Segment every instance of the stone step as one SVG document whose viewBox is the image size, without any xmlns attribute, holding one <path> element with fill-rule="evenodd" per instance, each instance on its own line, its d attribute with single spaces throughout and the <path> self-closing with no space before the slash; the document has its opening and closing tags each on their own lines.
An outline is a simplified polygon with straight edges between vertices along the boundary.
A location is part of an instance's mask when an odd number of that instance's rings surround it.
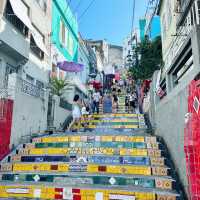
<svg viewBox="0 0 200 200">
<path fill-rule="evenodd" d="M 49 163 L 45 162 L 23 163 L 22 162 L 18 163 L 0 164 L 0 171 L 7 172 L 13 171 L 14 172 L 55 172 L 59 173 L 68 172 L 81 172 L 79 173 L 86 172 L 90 173 L 117 174 L 127 174 L 142 175 L 151 176 L 149 175 L 165 176 L 169 176 L 171 173 L 170 168 L 165 166 L 156 166 L 134 165 L 129 165 L 125 164 L 121 165 L 114 164 L 110 165 L 102 164 L 87 164 L 83 163 L 79 164 L 73 163 L 75 164 L 70 164 L 63 162 L 64 163 L 57 162 L 53 162 Z"/>
<path fill-rule="evenodd" d="M 90 156 L 86 155 L 80 156 L 75 155 L 69 156 L 53 155 L 55 156 L 50 155 L 34 156 L 24 155 L 26 156 L 16 155 L 13 155 L 9 156 L 7 161 L 8 163 L 25 162 L 52 162 L 56 161 L 56 162 L 77 163 L 88 163 L 93 164 L 91 163 L 102 164 L 123 164 L 132 165 L 130 164 L 137 165 L 142 165 L 161 166 L 168 165 L 169 161 L 165 158 L 163 157 L 157 158 L 159 157 L 151 157 L 145 156 L 141 157 L 137 156 L 110 156 L 102 156 L 98 155 Z"/>
<path fill-rule="evenodd" d="M 0 181 L 12 182 L 16 181 L 21 182 L 23 181 L 31 183 L 31 182 L 44 183 L 49 183 L 62 184 L 62 186 L 74 185 L 75 187 L 87 185 L 88 186 L 106 186 L 115 188 L 116 187 L 123 187 L 123 189 L 130 189 L 130 187 L 156 188 L 158 189 L 167 190 L 174 190 L 176 189 L 176 185 L 175 180 L 171 179 L 172 178 L 164 177 L 164 178 L 149 176 L 151 177 L 137 176 L 127 177 L 111 176 L 107 176 L 103 175 L 101 176 L 88 174 L 86 175 L 72 174 L 72 173 L 67 175 L 65 174 L 60 175 L 56 174 L 43 174 L 45 173 L 39 174 L 27 174 L 3 173 L 5 174 L 0 174 Z"/>
<path fill-rule="evenodd" d="M 124 133 L 119 134 L 119 132 L 114 133 L 113 131 L 109 133 L 103 133 L 101 134 L 96 132 L 78 133 L 62 134 L 58 134 L 54 136 L 50 136 L 38 137 L 33 138 L 32 141 L 33 143 L 37 143 L 44 142 L 42 143 L 65 142 L 141 142 L 152 143 L 154 144 L 158 142 L 157 137 L 155 136 L 148 136 L 144 133 L 143 135 L 139 133 L 138 135 L 124 135 Z"/>
<path fill-rule="evenodd" d="M 123 155 L 132 156 L 141 156 L 160 157 L 165 156 L 165 152 L 160 150 L 154 149 L 136 149 L 114 148 L 33 148 L 31 149 L 20 149 L 15 152 L 19 155 L 76 155 L 74 154 L 83 155 L 116 155 L 125 156 Z"/>
<path fill-rule="evenodd" d="M 0 165 L 0 198 L 17 198 L 21 199 L 26 198 L 33 199 L 38 198 L 51 199 L 86 200 L 112 200 L 116 199 L 125 200 L 175 200 L 180 199 L 178 192 L 176 191 L 178 187 L 172 169 L 167 166 L 172 166 L 165 153 L 165 148 L 159 138 L 147 135 L 143 115 L 133 114 L 95 114 L 87 119 L 82 119 L 80 123 L 91 123 L 91 131 L 74 133 L 70 132 L 62 133 L 58 132 L 51 135 L 44 134 L 37 137 L 32 138 L 32 143 L 22 144 L 5 159 Z"/>
<path fill-rule="evenodd" d="M 16 184 L 7 183 L 0 186 L 1 196 L 5 198 L 14 197 L 20 198 L 21 197 L 35 198 L 50 199 L 67 199 L 76 200 L 85 199 L 83 200 L 94 199 L 100 200 L 107 199 L 119 199 L 130 200 L 134 199 L 141 200 L 175 200 L 179 199 L 179 195 L 174 191 L 164 191 L 159 189 L 155 189 L 147 188 L 133 187 L 129 189 L 125 190 L 121 189 L 121 187 L 111 188 L 107 186 L 87 187 L 88 186 L 76 187 L 70 187 L 64 188 L 61 184 L 57 186 L 53 183 L 45 187 L 43 185 L 26 183 L 26 185 L 21 183 L 16 185 Z"/>
<path fill-rule="evenodd" d="M 48 142 L 35 143 L 31 143 L 23 144 L 23 148 L 31 149 L 34 148 L 46 148 L 50 147 L 55 148 L 61 148 L 65 147 L 74 148 L 74 147 L 85 148 L 99 147 L 106 148 L 124 148 L 128 149 L 132 148 L 143 149 L 162 149 L 162 144 L 157 142 L 156 143 L 138 142 L 121 142 L 111 141 L 113 142 L 107 141 L 103 142 L 99 141 L 83 142 L 82 141 L 78 142 L 74 141 L 76 142 L 52 142 L 46 143 Z"/>
</svg>

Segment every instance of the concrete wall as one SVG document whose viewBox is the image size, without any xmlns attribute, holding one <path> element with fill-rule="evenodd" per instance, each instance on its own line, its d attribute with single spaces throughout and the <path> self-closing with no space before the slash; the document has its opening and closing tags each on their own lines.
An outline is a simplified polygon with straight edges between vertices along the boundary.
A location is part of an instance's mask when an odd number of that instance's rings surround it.
<svg viewBox="0 0 200 200">
<path fill-rule="evenodd" d="M 153 126 L 155 126 L 156 134 L 163 137 L 167 145 L 170 152 L 180 178 L 186 192 L 188 188 L 188 183 L 186 175 L 186 170 L 184 148 L 184 129 L 185 125 L 184 123 L 185 119 L 185 115 L 188 111 L 188 86 L 193 79 L 199 74 L 200 70 L 199 65 L 200 67 L 200 43 L 198 39 L 200 32 L 200 27 L 196 26 L 191 33 L 190 38 L 191 36 L 194 64 L 193 68 L 191 68 L 189 72 L 185 74 L 178 84 L 168 92 L 166 97 L 164 97 L 161 101 L 155 93 L 155 88 L 157 76 L 158 71 L 154 74 L 152 83 L 151 88 L 151 103 L 150 116 Z M 171 84 L 168 82 L 167 80 L 167 84 Z"/>
<path fill-rule="evenodd" d="M 174 39 L 174 36 L 173 36 L 176 32 L 176 13 L 174 12 L 175 8 L 175 1 L 177 0 L 166 0 L 168 1 L 163 1 L 160 12 L 161 30 L 163 53 L 164 60 L 168 53 L 168 50 L 171 44 Z"/>
<path fill-rule="evenodd" d="M 187 181 L 186 172 L 185 160 L 184 147 L 184 119 L 185 115 L 187 112 L 187 98 L 188 94 L 187 91 L 187 87 L 185 87 L 181 89 L 181 90 L 177 88 L 175 91 L 168 96 L 163 99 L 157 106 L 155 111 L 155 115 L 156 127 L 156 135 L 162 136 L 164 138 L 176 167 L 176 169 L 186 190 L 188 185 Z"/>
<path fill-rule="evenodd" d="M 109 62 L 110 64 L 114 64 L 120 68 L 123 66 L 123 49 L 122 47 L 113 45 L 109 45 L 109 55 L 108 59 L 109 57 Z"/>
<path fill-rule="evenodd" d="M 47 114 L 48 100 L 47 102 L 48 96 L 48 92 L 45 92 L 45 96 L 44 99 L 37 97 L 32 96 L 21 91 L 21 80 L 17 78 L 16 83 L 16 87 L 14 101 L 13 120 L 11 136 L 11 145 L 16 145 L 20 143 L 20 141 L 21 137 L 29 135 L 32 133 L 37 133 L 37 132 L 46 130 L 47 126 Z"/>
<path fill-rule="evenodd" d="M 48 92 L 49 91 L 45 90 L 45 94 L 43 98 L 28 94 L 22 91 L 22 80 L 26 80 L 26 74 L 34 78 L 33 84 L 29 86 L 30 91 L 35 89 L 36 80 L 41 81 L 46 87 L 48 83 L 48 71 L 50 68 L 50 59 L 48 55 L 45 55 L 44 59 L 42 60 L 35 56 L 35 55 L 30 49 L 30 32 L 28 37 L 26 38 L 11 25 L 5 18 L 0 16 L 0 39 L 8 46 L 6 46 L 9 51 L 4 51 L 4 54 L 0 48 L 1 72 L 1 81 L 5 75 L 6 62 L 7 63 L 18 69 L 18 73 L 9 75 L 8 85 L 12 87 L 13 93 L 12 97 L 14 101 L 13 120 L 12 128 L 11 133 L 11 142 L 10 146 L 16 145 L 20 143 L 21 137 L 28 135 L 34 132 L 42 131 L 46 130 L 47 126 L 47 119 L 48 97 Z M 35 1 L 25 0 L 24 1 L 30 9 L 30 14 L 29 16 L 31 21 L 44 36 L 45 45 L 50 55 L 50 43 L 51 21 L 51 0 L 47 0 L 47 10 L 45 13 Z M 17 58 L 18 55 L 26 57 L 28 61 L 25 65 L 21 66 L 18 65 Z M 1 11 L 3 14 L 2 5 L 3 1 L 1 1 L 0 6 Z"/>
<path fill-rule="evenodd" d="M 59 129 L 61 124 L 63 124 L 66 119 L 71 113 L 71 111 L 64 109 L 59 106 L 60 100 L 60 98 L 55 96 L 54 99 L 55 99 L 55 103 L 54 118 L 54 127 L 56 127 L 56 129 Z"/>
</svg>

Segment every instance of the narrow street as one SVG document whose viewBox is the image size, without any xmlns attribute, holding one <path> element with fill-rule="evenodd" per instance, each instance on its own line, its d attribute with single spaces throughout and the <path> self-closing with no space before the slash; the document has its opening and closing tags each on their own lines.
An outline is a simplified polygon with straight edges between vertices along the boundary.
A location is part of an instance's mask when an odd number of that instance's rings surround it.
<svg viewBox="0 0 200 200">
<path fill-rule="evenodd" d="M 143 115 L 139 114 L 94 114 L 91 119 L 81 122 L 89 122 L 90 126 L 93 130 L 89 132 L 55 134 L 51 136 L 46 136 L 33 138 L 31 143 L 22 144 L 5 159 L 1 164 L 0 198 L 31 198 L 54 199 L 63 199 L 84 200 L 91 199 L 102 200 L 106 199 L 149 200 L 171 200 L 180 199 L 180 193 L 178 185 L 165 147 L 161 140 L 155 136 L 146 134 L 146 128 Z"/>
<path fill-rule="evenodd" d="M 31 143 L 22 144 L 4 159 L 1 164 L 0 189 L 0 198 L 28 198 L 86 200 L 90 199 L 103 200 L 120 200 L 124 199 L 129 200 L 175 200 L 182 199 L 182 195 L 177 178 L 173 170 L 173 164 L 168 154 L 166 147 L 161 138 L 147 134 L 144 116 L 141 114 L 127 114 L 124 105 L 125 95 L 119 96 L 119 113 L 104 114 L 100 105 L 100 114 L 94 114 L 87 118 L 82 117 L 79 127 L 72 127 L 79 129 L 79 132 L 55 133 L 50 136 L 33 137 Z M 87 122 L 87 129 L 82 132 L 83 126 Z"/>
<path fill-rule="evenodd" d="M 21 200 L 25 199 L 68 200 L 200 200 L 200 11 L 200 0 L 12 0 L 0 0 L 0 199 Z"/>
</svg>

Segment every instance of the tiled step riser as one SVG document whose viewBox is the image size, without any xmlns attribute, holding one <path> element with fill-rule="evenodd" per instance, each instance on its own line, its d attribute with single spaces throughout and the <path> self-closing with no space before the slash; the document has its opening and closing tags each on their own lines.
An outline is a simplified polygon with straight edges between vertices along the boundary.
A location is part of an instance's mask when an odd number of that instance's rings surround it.
<svg viewBox="0 0 200 200">
<path fill-rule="evenodd" d="M 150 143 L 154 144 L 157 143 L 157 138 L 155 137 L 151 137 L 135 136 L 112 135 L 104 135 L 100 136 L 88 135 L 80 135 L 78 136 L 72 136 L 50 137 L 46 137 L 40 138 L 42 137 L 37 138 L 33 138 L 32 141 L 34 143 L 39 143 L 41 142 L 46 143 L 65 142 L 143 142 Z"/>
<path fill-rule="evenodd" d="M 25 144 L 16 151 L 16 155 L 12 154 L 9 158 L 7 163 L 2 163 L 0 167 L 0 182 L 10 185 L 9 188 L 0 186 L 0 198 L 18 197 L 19 199 L 26 198 L 86 200 L 112 200 L 116 199 L 125 200 L 176 200 L 177 193 L 174 191 L 177 187 L 176 182 L 170 179 L 171 169 L 167 167 L 168 160 L 165 157 L 165 148 L 158 142 L 156 137 L 132 136 L 126 136 L 130 131 L 130 135 L 134 134 L 138 135 L 140 134 L 145 135 L 142 131 L 146 128 L 144 116 L 135 114 L 105 114 L 100 115 L 92 115 L 89 119 L 83 118 L 81 122 L 82 125 L 89 123 L 90 129 L 95 129 L 92 133 L 76 134 L 72 134 L 65 136 L 34 138 L 31 144 Z M 124 99 L 120 99 L 119 111 L 125 112 Z M 20 186 L 20 183 L 26 181 L 26 186 Z M 12 187 L 13 181 L 18 185 Z M 32 183 L 36 186 L 27 186 Z M 82 186 L 84 189 L 76 189 Z M 61 187 L 56 189 L 55 185 Z M 111 133 L 110 129 L 115 129 Z M 119 188 L 124 190 L 120 192 Z M 124 192 L 127 190 L 133 192 Z M 48 188 L 51 184 L 52 188 Z M 75 189 L 71 189 L 74 185 Z M 63 187 L 71 187 L 69 188 L 61 188 Z M 93 189 L 95 187 L 100 189 Z"/>
<path fill-rule="evenodd" d="M 112 186 L 110 185 L 117 186 L 121 186 L 128 187 L 135 186 L 147 188 L 157 188 L 165 190 L 172 190 L 176 188 L 175 182 L 173 180 L 167 179 L 162 179 L 158 178 L 154 179 L 136 178 L 127 178 L 113 177 L 115 176 L 109 177 L 110 176 L 104 177 L 95 176 L 91 177 L 80 177 L 82 176 L 77 177 L 62 175 L 63 176 L 56 175 L 26 174 L 28 175 L 10 174 L 2 174 L 4 175 L 0 175 L 0 181 L 18 181 L 23 182 L 21 181 L 34 182 L 43 182 L 60 184 L 71 185 L 94 185 L 99 186 L 97 185 Z"/>
<path fill-rule="evenodd" d="M 147 165 L 156 166 L 165 166 L 167 162 L 166 161 L 164 158 L 160 158 L 140 157 L 129 157 L 117 156 L 113 157 L 107 156 L 62 156 L 26 156 L 14 155 L 9 157 L 8 158 L 8 162 L 63 162 L 76 163 L 85 162 L 92 164 L 92 163 L 101 164 L 121 164 L 140 165 L 144 165 L 149 166 Z"/>
<path fill-rule="evenodd" d="M 154 149 L 134 149 L 116 148 L 34 148 L 30 149 L 20 149 L 16 151 L 16 154 L 21 155 L 77 155 L 75 154 L 82 155 L 107 155 L 126 156 L 143 156 L 156 157 L 160 157 L 165 156 L 163 151 Z"/>
<path fill-rule="evenodd" d="M 79 172 L 96 173 L 121 174 L 144 175 L 151 176 L 149 175 L 162 176 L 169 176 L 171 172 L 168 168 L 164 167 L 134 166 L 129 166 L 125 165 L 121 166 L 113 165 L 102 165 L 82 164 L 69 164 L 61 163 L 63 164 L 56 163 L 52 164 L 44 163 L 36 163 L 32 164 L 22 163 L 16 163 L 12 164 L 1 164 L 0 172 L 9 172 L 13 171 L 14 172 L 47 172 Z"/>
<path fill-rule="evenodd" d="M 136 199 L 137 200 L 177 200 L 179 199 L 174 196 L 166 195 L 158 195 L 154 193 L 148 192 L 150 193 L 138 192 L 129 192 L 117 190 L 108 190 L 88 189 L 70 188 L 60 188 L 50 187 L 52 188 L 41 186 L 11 186 L 1 187 L 0 185 L 0 197 L 5 198 L 15 198 L 13 197 L 22 198 L 33 198 L 50 199 L 54 199 L 81 200 L 94 200 L 98 198 L 100 200 L 108 200 L 117 199 L 132 200 Z M 23 191 L 24 193 L 19 194 L 9 193 L 9 191 Z"/>
<path fill-rule="evenodd" d="M 86 127 L 89 129 L 138 129 L 139 127 L 139 125 L 110 125 L 112 126 L 108 125 L 90 125 Z M 82 126 L 73 126 L 74 129 L 80 129 L 85 127 L 81 125 Z"/>
<path fill-rule="evenodd" d="M 162 149 L 162 145 L 158 143 L 154 143 L 136 142 L 64 142 L 59 142 L 55 143 L 55 142 L 53 143 L 37 143 L 33 144 L 33 143 L 28 144 L 24 144 L 23 147 L 24 148 L 30 149 L 35 148 L 46 148 L 50 147 L 55 148 L 62 148 L 66 147 L 73 148 L 77 147 L 82 148 L 104 148 L 125 148 L 129 149 L 131 148 L 144 149 L 148 148 L 149 149 Z"/>
</svg>

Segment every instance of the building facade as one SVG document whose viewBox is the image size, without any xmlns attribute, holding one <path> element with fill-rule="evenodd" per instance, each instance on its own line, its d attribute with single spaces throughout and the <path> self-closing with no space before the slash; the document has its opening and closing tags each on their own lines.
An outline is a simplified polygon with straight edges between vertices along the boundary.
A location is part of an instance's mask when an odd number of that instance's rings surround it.
<svg viewBox="0 0 200 200">
<path fill-rule="evenodd" d="M 147 22 L 145 28 L 145 35 L 147 35 L 150 40 L 154 40 L 156 37 L 161 36 L 160 18 L 159 16 L 151 16 L 151 15 L 147 18 Z"/>
<path fill-rule="evenodd" d="M 27 0 L 2 0 L 0 4 L 0 81 L 1 100 L 6 99 L 13 102 L 13 108 L 6 112 L 12 112 L 12 119 L 10 123 L 11 128 L 7 144 L 11 147 L 18 145 L 22 137 L 27 136 L 34 132 L 42 131 L 46 130 L 47 124 L 47 116 L 48 94 L 47 86 L 49 81 L 50 51 L 51 15 L 51 0 L 35 0 L 31 1 Z M 1 105 L 1 109 L 5 109 L 5 106 Z"/>
<path fill-rule="evenodd" d="M 135 29 L 132 33 L 132 34 L 126 37 L 123 42 L 123 63 L 125 68 L 129 68 L 130 67 L 134 64 L 136 64 L 136 55 L 137 57 L 135 50 L 135 48 L 141 40 L 140 39 L 140 33 L 139 29 Z"/>
<path fill-rule="evenodd" d="M 161 23 L 162 48 L 164 65 L 162 71 L 161 76 L 155 76 L 153 82 L 155 82 L 152 92 L 152 99 L 154 99 L 154 103 L 152 106 L 154 110 L 154 115 L 157 134 L 162 136 L 165 140 L 172 156 L 182 183 L 187 194 L 188 184 L 186 173 L 186 163 L 184 151 L 184 138 L 185 116 L 188 111 L 188 86 L 193 79 L 200 73 L 200 43 L 199 45 L 200 37 L 200 23 L 199 10 L 200 8 L 199 1 L 195 0 L 167 0 L 169 1 L 160 0 L 158 10 L 158 14 L 160 15 Z M 155 96 L 156 84 L 165 92 L 165 96 L 160 99 L 158 96 Z"/>
<path fill-rule="evenodd" d="M 108 59 L 110 64 L 111 62 L 111 65 L 114 65 L 116 70 L 119 70 L 123 68 L 124 67 L 123 62 L 123 48 L 122 46 L 112 45 L 110 43 L 109 48 L 109 55 Z"/>
</svg>

